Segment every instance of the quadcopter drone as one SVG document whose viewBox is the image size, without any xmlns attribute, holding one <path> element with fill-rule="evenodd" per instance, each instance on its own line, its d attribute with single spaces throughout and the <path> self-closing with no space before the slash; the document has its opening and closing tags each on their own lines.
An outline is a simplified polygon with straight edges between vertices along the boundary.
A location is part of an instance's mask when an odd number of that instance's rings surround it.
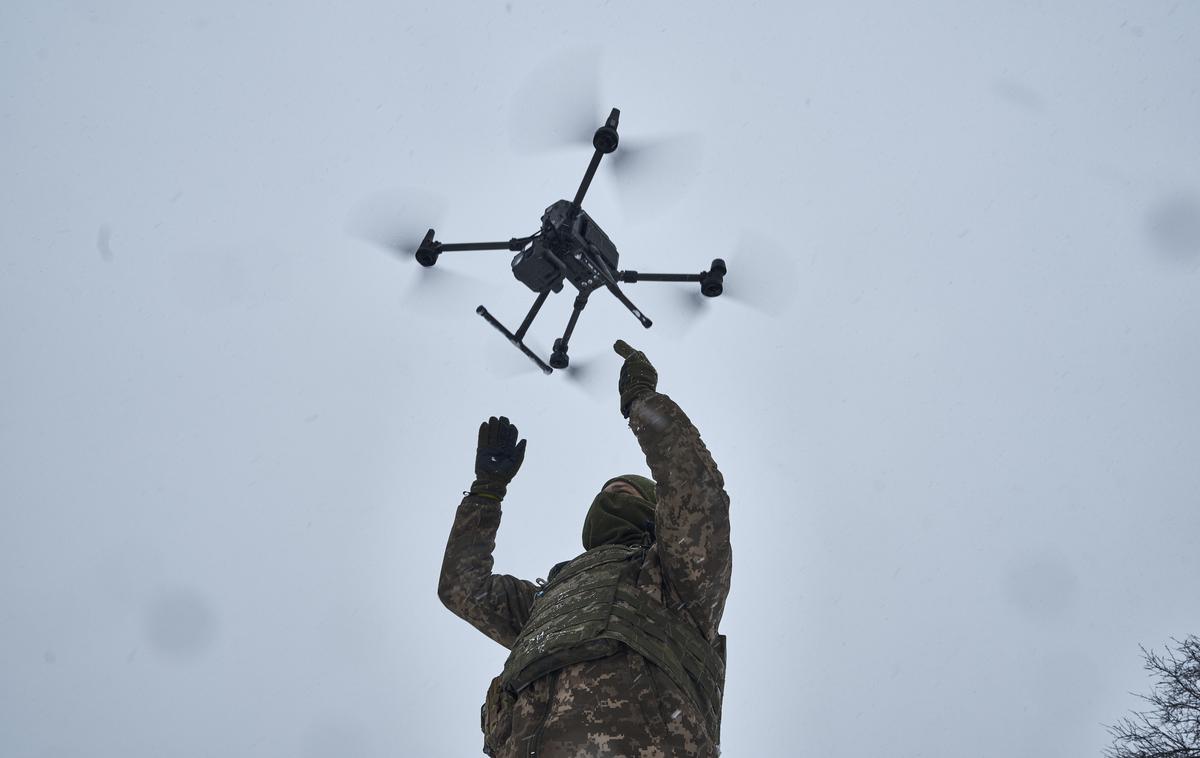
<svg viewBox="0 0 1200 758">
<path fill-rule="evenodd" d="M 417 262 L 426 267 L 433 267 L 443 252 L 474 250 L 509 250 L 517 253 L 511 264 L 514 276 L 538 295 L 515 334 L 504 326 L 482 304 L 475 310 L 547 374 L 569 366 L 568 344 L 579 317 L 592 292 L 605 287 L 648 329 L 653 323 L 621 292 L 618 282 L 633 283 L 640 281 L 698 282 L 703 295 L 709 297 L 721 296 L 727 267 L 721 258 L 713 259 L 709 269 L 698 274 L 655 274 L 617 269 L 619 253 L 606 234 L 582 208 L 581 204 L 603 156 L 617 150 L 619 110 L 614 107 L 605 123 L 595 131 L 592 141 L 595 151 L 573 201 L 560 200 L 549 206 L 541 218 L 541 230 L 529 236 L 513 238 L 505 242 L 443 243 L 436 240 L 434 228 L 427 231 L 415 254 Z M 548 364 L 523 343 L 524 337 L 549 294 L 562 291 L 564 280 L 569 281 L 578 291 L 570 317 L 562 337 L 555 340 Z"/>
</svg>

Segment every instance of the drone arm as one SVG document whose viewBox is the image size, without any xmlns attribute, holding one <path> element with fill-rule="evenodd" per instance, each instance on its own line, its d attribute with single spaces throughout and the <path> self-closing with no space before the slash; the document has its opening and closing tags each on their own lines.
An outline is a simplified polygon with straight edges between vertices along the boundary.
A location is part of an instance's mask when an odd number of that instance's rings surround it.
<svg viewBox="0 0 1200 758">
<path fill-rule="evenodd" d="M 572 209 L 578 209 L 581 205 L 582 201 L 589 187 L 604 153 L 601 150 L 597 149 L 594 154 L 585 173 L 584 177 L 572 203 Z"/>
<path fill-rule="evenodd" d="M 617 131 L 620 113 L 619 109 L 613 107 L 605 124 L 596 131 L 593 137 L 593 143 L 595 150 L 580 186 L 572 203 L 572 210 L 578 210 L 595 174 L 603 155 L 615 151 L 618 144 L 618 135 Z"/>
<path fill-rule="evenodd" d="M 644 328 L 650 328 L 653 322 L 641 312 L 624 294 L 614 282 L 606 280 L 605 285 L 610 292 L 637 318 Z"/>
<path fill-rule="evenodd" d="M 501 250 L 520 251 L 532 240 L 533 236 L 514 238 L 507 241 L 464 243 L 441 243 L 435 239 L 435 230 L 431 228 L 427 232 L 421 242 L 415 254 L 416 259 L 422 266 L 429 267 L 435 265 L 442 252 L 453 251 L 480 250 Z"/>
<path fill-rule="evenodd" d="M 522 341 L 524 336 L 527 332 L 537 314 L 552 290 L 546 289 L 540 293 L 515 334 L 515 338 L 518 342 Z"/>
<path fill-rule="evenodd" d="M 452 251 L 483 250 L 501 250 L 520 251 L 533 237 L 525 237 L 523 238 L 513 238 L 507 241 L 464 243 L 434 243 L 441 252 Z"/>
<path fill-rule="evenodd" d="M 639 281 L 685 282 L 700 282 L 702 294 L 709 297 L 719 296 L 723 291 L 723 279 L 727 272 L 727 268 L 724 260 L 717 258 L 712 261 L 709 270 L 696 274 L 677 274 L 645 273 L 629 270 L 617 272 L 616 280 L 628 283 L 635 283 Z"/>
<path fill-rule="evenodd" d="M 618 280 L 627 283 L 635 283 L 639 281 L 689 282 L 700 282 L 704 274 L 666 274 L 644 273 L 628 270 L 619 272 Z"/>
<path fill-rule="evenodd" d="M 616 284 L 622 272 L 612 272 L 602 259 L 599 259 L 600 265 L 595 268 L 603 281 L 605 287 L 637 318 L 644 328 L 652 327 L 652 321 L 643 314 L 624 294 Z"/>
</svg>

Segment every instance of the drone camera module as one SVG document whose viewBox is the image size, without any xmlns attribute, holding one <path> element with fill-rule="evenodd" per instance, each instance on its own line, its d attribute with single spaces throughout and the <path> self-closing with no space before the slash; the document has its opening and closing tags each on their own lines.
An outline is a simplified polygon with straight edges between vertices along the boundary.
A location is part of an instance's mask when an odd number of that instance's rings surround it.
<svg viewBox="0 0 1200 758">
<path fill-rule="evenodd" d="M 542 237 L 533 240 L 530 246 L 518 253 L 512 260 L 513 275 L 533 291 L 539 293 L 548 289 L 558 292 L 563 288 L 563 274 L 550 258 L 548 246 Z"/>
</svg>

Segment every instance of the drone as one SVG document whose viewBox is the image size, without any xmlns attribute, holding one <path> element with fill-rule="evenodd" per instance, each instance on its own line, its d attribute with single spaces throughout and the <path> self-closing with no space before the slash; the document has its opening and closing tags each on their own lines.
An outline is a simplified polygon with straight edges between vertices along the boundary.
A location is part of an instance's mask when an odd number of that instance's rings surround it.
<svg viewBox="0 0 1200 758">
<path fill-rule="evenodd" d="M 702 296 L 716 297 L 722 294 L 727 267 L 721 258 L 713 259 L 708 270 L 695 274 L 648 273 L 618 269 L 619 254 L 614 244 L 582 207 L 582 202 L 603 156 L 614 152 L 618 146 L 619 109 L 613 108 L 605 123 L 595 131 L 592 141 L 595 151 L 573 200 L 559 200 L 548 207 L 541 218 L 541 228 L 531 235 L 498 242 L 443 243 L 435 239 L 435 229 L 428 229 L 415 253 L 416 262 L 425 267 L 433 267 L 444 252 L 480 250 L 508 250 L 516 253 L 511 263 L 513 276 L 538 295 L 515 333 L 507 328 L 482 305 L 475 310 L 546 374 L 569 367 L 568 345 L 578 320 L 592 293 L 601 288 L 607 289 L 647 329 L 653 323 L 622 291 L 618 284 L 648 281 L 699 283 Z M 565 280 L 577 289 L 572 312 L 562 337 L 555 340 L 547 364 L 525 344 L 524 337 L 550 294 L 562 291 Z"/>
</svg>

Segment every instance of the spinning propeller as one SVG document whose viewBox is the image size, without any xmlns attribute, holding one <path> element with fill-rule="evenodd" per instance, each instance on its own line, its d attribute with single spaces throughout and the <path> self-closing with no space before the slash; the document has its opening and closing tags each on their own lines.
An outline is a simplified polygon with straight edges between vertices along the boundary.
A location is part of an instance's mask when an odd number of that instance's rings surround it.
<svg viewBox="0 0 1200 758">
<path fill-rule="evenodd" d="M 347 226 L 351 232 L 422 268 L 406 300 L 428 291 L 438 300 L 452 284 L 437 267 L 442 254 L 471 250 L 490 250 L 511 252 L 513 276 L 537 295 L 520 325 L 512 331 L 481 304 L 475 311 L 545 373 L 570 367 L 569 342 L 578 320 L 592 293 L 603 288 L 613 295 L 646 329 L 653 323 L 629 298 L 621 286 L 645 282 L 670 282 L 698 284 L 675 301 L 692 322 L 706 301 L 726 293 L 727 262 L 721 258 L 713 259 L 706 270 L 695 273 L 651 273 L 620 268 L 618 248 L 582 206 L 588 190 L 605 156 L 626 205 L 661 207 L 663 198 L 675 196 L 697 174 L 699 139 L 689 134 L 638 141 L 619 134 L 621 112 L 613 107 L 600 124 L 587 116 L 598 111 L 595 57 L 571 56 L 533 76 L 517 98 L 523 106 L 514 108 L 513 146 L 526 151 L 586 146 L 594 151 L 574 198 L 557 200 L 545 209 L 539 228 L 530 234 L 488 242 L 439 242 L 434 226 L 445 204 L 428 193 L 409 191 L 374 195 L 356 209 Z M 783 274 L 791 260 L 760 240 L 745 238 L 730 255 L 742 277 L 741 263 L 745 262 L 745 280 L 731 279 L 729 296 L 770 314 L 789 300 L 795 278 Z M 548 361 L 543 361 L 523 340 L 550 293 L 559 293 L 568 282 L 576 291 L 572 312 L 562 336 L 555 340 Z M 587 366 L 577 366 L 566 375 L 582 383 L 588 375 Z"/>
</svg>

